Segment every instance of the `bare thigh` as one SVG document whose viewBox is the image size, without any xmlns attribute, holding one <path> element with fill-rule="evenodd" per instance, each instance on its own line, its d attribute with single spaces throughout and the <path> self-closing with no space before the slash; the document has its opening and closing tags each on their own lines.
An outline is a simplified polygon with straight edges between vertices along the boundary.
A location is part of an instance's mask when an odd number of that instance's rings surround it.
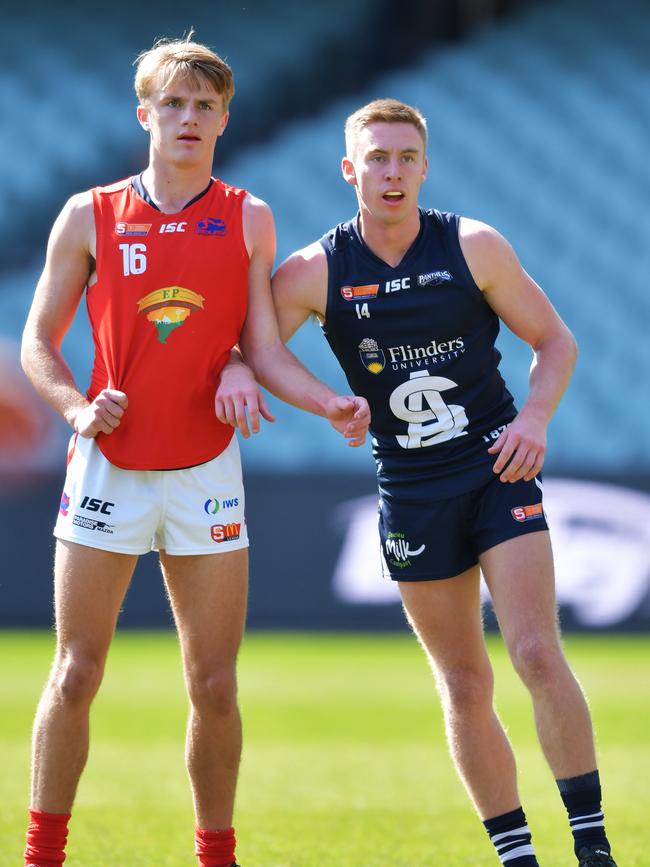
<svg viewBox="0 0 650 867">
<path fill-rule="evenodd" d="M 112 639 L 120 609 L 130 582 L 137 560 L 136 556 L 116 553 L 59 540 L 56 545 L 55 566 L 55 607 L 58 654 L 75 654 L 98 663 L 102 663 Z"/>
<path fill-rule="evenodd" d="M 160 551 L 161 565 L 177 628 L 187 677 L 204 675 L 210 670 L 225 664 L 234 664 L 244 630 L 247 606 L 248 570 L 248 549 L 240 549 L 232 552 L 190 556 L 174 556 Z"/>
<path fill-rule="evenodd" d="M 450 678 L 454 672 L 469 668 L 480 668 L 489 667 L 482 626 L 478 567 L 474 567 L 457 576 L 444 580 L 413 582 L 399 582 L 400 591 L 407 616 L 419 639 L 437 670 L 447 672 Z"/>
</svg>

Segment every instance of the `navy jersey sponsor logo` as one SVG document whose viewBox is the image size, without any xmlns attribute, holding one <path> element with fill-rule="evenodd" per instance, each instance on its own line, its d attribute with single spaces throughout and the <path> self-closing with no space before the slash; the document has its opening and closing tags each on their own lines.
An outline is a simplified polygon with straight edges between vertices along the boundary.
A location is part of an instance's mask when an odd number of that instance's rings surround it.
<svg viewBox="0 0 650 867">
<path fill-rule="evenodd" d="M 348 301 L 359 300 L 365 300 L 377 297 L 379 289 L 379 284 L 367 284 L 369 285 L 355 286 L 346 285 L 341 287 L 340 291 L 343 298 Z"/>
<path fill-rule="evenodd" d="M 383 351 L 379 349 L 377 341 L 370 338 L 365 338 L 359 345 L 359 354 L 362 362 L 368 371 L 376 375 L 382 372 L 386 363 Z"/>
<path fill-rule="evenodd" d="M 453 278 L 452 274 L 447 270 L 438 270 L 436 271 L 430 272 L 418 275 L 417 280 L 418 286 L 435 285 L 445 282 L 451 281 Z"/>
</svg>

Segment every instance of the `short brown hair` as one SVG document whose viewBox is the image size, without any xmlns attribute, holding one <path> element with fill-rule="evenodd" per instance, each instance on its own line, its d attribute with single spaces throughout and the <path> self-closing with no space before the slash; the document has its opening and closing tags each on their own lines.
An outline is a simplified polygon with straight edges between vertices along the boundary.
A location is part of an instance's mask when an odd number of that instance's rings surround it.
<svg viewBox="0 0 650 867">
<path fill-rule="evenodd" d="M 370 124 L 378 122 L 395 123 L 409 123 L 416 127 L 423 140 L 425 152 L 427 147 L 428 136 L 426 119 L 418 109 L 395 99 L 386 98 L 373 101 L 361 107 L 348 117 L 345 124 L 345 137 L 347 154 L 351 154 L 353 143 L 363 129 Z"/>
<path fill-rule="evenodd" d="M 188 37 L 182 40 L 162 39 L 157 41 L 152 48 L 141 53 L 135 61 L 136 69 L 134 85 L 137 96 L 141 103 L 147 100 L 157 82 L 164 89 L 178 76 L 187 78 L 193 87 L 198 88 L 207 82 L 221 97 L 226 111 L 235 91 L 232 71 L 229 65 L 207 46 L 191 41 L 193 33 L 191 30 Z"/>
</svg>

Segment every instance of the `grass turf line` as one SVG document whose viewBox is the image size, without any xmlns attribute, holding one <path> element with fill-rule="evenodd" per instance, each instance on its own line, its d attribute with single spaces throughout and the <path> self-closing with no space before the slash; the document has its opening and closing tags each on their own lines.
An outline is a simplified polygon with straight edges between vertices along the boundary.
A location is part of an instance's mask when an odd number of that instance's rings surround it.
<svg viewBox="0 0 650 867">
<path fill-rule="evenodd" d="M 240 697 L 246 733 L 236 815 L 239 859 L 245 867 L 386 867 L 400 863 L 414 867 L 494 867 L 497 861 L 454 773 L 445 748 L 441 715 L 426 661 L 411 636 L 296 635 L 251 633 L 247 638 L 239 661 Z M 71 867 L 96 867 L 98 860 L 112 867 L 192 867 L 192 810 L 183 763 L 183 737 L 186 709 L 176 638 L 172 633 L 123 633 L 116 635 L 103 685 L 93 708 L 91 753 L 72 818 L 68 862 Z M 650 807 L 646 781 L 650 773 L 647 720 L 650 716 L 650 637 L 570 637 L 566 653 L 589 696 L 597 732 L 608 829 L 622 867 L 647 866 L 646 820 Z M 0 681 L 3 687 L 0 720 L 0 867 L 21 864 L 26 814 L 31 719 L 50 663 L 53 639 L 48 633 L 0 632 Z M 528 696 L 511 670 L 499 638 L 488 638 L 495 669 L 497 704 L 517 754 L 522 797 L 542 864 L 563 867 L 574 863 L 563 807 L 537 745 Z"/>
</svg>

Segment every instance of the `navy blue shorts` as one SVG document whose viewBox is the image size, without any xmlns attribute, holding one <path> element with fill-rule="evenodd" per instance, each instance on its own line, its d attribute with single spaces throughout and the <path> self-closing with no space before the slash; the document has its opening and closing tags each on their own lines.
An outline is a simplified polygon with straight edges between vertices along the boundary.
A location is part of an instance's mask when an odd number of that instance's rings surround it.
<svg viewBox="0 0 650 867">
<path fill-rule="evenodd" d="M 496 477 L 478 489 L 447 499 L 431 501 L 418 497 L 398 499 L 382 496 L 379 505 L 379 525 L 384 573 L 398 581 L 420 581 L 453 577 L 476 565 L 480 554 L 506 540 L 529 533 L 548 529 L 542 505 L 542 488 L 539 480 L 504 483 Z"/>
</svg>

